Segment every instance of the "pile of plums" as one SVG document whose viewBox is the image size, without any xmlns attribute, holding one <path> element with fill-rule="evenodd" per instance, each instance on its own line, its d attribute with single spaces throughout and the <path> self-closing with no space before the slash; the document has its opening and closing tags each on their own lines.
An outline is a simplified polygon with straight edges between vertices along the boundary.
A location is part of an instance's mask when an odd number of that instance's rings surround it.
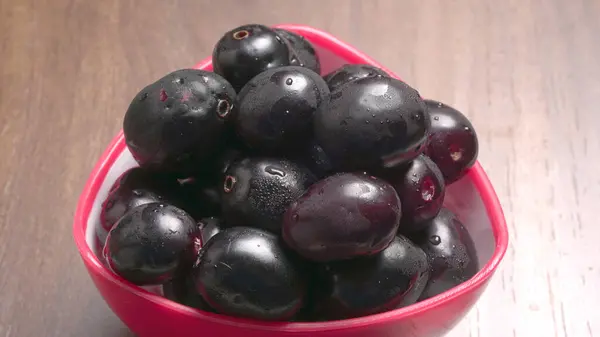
<svg viewBox="0 0 600 337">
<path fill-rule="evenodd" d="M 191 69 L 177 70 L 146 86 L 133 98 L 124 118 L 123 129 L 127 147 L 139 165 L 120 176 L 102 205 L 98 234 L 105 264 L 119 277 L 138 286 L 159 286 L 166 298 L 197 309 L 231 316 L 272 321 L 319 321 L 359 317 L 395 309 L 435 296 L 471 278 L 479 269 L 472 238 L 456 216 L 443 206 L 446 186 L 460 179 L 475 162 L 479 148 L 475 131 L 467 118 L 456 109 L 433 100 L 424 100 L 411 86 L 374 67 L 360 64 L 346 65 L 322 77 L 317 53 L 309 41 L 293 32 L 250 23 L 225 33 L 216 45 L 212 56 L 214 72 Z"/>
</svg>

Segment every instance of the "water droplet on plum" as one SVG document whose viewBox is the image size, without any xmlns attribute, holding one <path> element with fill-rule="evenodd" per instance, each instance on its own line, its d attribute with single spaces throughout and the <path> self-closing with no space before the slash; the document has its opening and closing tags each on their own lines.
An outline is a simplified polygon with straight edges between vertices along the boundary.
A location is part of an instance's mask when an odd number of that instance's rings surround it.
<svg viewBox="0 0 600 337">
<path fill-rule="evenodd" d="M 265 169 L 266 172 L 273 175 L 276 175 L 281 177 L 285 177 L 286 173 L 282 170 L 273 166 L 267 166 Z"/>
</svg>

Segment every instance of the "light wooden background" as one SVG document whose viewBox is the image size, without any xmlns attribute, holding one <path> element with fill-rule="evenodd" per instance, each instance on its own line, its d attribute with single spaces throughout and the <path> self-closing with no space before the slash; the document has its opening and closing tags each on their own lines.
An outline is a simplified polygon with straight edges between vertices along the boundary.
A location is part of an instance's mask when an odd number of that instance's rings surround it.
<svg viewBox="0 0 600 337">
<path fill-rule="evenodd" d="M 596 0 L 424 0 L 420 1 L 384 0 L 245 1 L 73 0 L 0 0 L 0 337 L 131 336 L 98 295 L 85 272 L 71 237 L 71 223 L 76 201 L 95 160 L 118 129 L 130 98 L 145 84 L 174 69 L 189 66 L 210 53 L 214 42 L 224 30 L 246 22 L 307 24 L 328 31 L 371 55 L 421 91 L 424 96 L 439 99 L 459 108 L 471 118 L 479 134 L 481 146 L 480 159 L 496 187 L 510 227 L 511 246 L 499 272 L 475 309 L 450 335 L 454 337 L 575 337 L 600 336 L 600 177 L 600 2 Z"/>
</svg>

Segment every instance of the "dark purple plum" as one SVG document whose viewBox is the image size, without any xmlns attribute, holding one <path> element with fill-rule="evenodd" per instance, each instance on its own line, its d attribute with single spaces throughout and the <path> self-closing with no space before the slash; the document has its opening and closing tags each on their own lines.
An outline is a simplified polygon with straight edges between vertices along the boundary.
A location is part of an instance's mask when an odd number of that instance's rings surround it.
<svg viewBox="0 0 600 337">
<path fill-rule="evenodd" d="M 383 180 L 365 174 L 351 173 L 341 173 L 329 177 L 314 184 L 296 201 L 289 206 L 284 218 L 282 236 L 288 246 L 307 259 L 322 262 L 349 259 L 360 256 L 376 254 L 386 248 L 396 234 L 401 216 L 401 205 L 399 197 L 391 185 Z"/>
<path fill-rule="evenodd" d="M 209 218 L 204 218 L 199 221 L 198 225 L 200 229 L 202 237 L 202 241 L 204 244 L 210 240 L 214 236 L 221 231 L 222 224 L 220 219 L 215 217 L 207 217 Z"/>
<path fill-rule="evenodd" d="M 449 209 L 443 208 L 434 219 L 427 222 L 425 230 L 411 235 L 415 243 L 423 249 L 427 255 L 430 268 L 430 278 L 420 298 L 422 300 L 438 295 L 468 280 L 479 271 L 478 259 L 473 241 L 468 231 L 455 215 Z"/>
<path fill-rule="evenodd" d="M 249 24 L 240 26 L 225 33 L 217 43 L 213 51 L 212 62 L 215 73 L 219 74 L 229 81 L 237 93 L 253 77 L 266 70 L 277 67 L 290 65 L 290 54 L 288 44 L 272 29 L 263 25 L 255 24 Z"/>
<path fill-rule="evenodd" d="M 195 285 L 193 277 L 190 273 L 182 273 L 166 283 L 162 285 L 162 291 L 165 298 L 192 308 L 199 309 L 205 311 L 214 312 L 214 311 L 197 291 Z"/>
<path fill-rule="evenodd" d="M 319 74 L 320 74 L 320 63 L 319 58 L 312 44 L 304 37 L 293 32 L 282 29 L 276 28 L 273 30 L 283 39 L 288 43 L 290 54 L 290 65 L 295 65 L 305 67 Z"/>
<path fill-rule="evenodd" d="M 351 260 L 334 262 L 326 265 L 319 274 L 323 281 L 321 286 L 322 296 L 316 308 L 317 318 L 330 320 L 350 318 L 364 316 L 383 312 L 406 306 L 415 303 L 425 287 L 429 276 L 427 258 L 423 250 L 403 236 L 398 236 L 380 253 L 373 256 L 363 257 Z"/>
<path fill-rule="evenodd" d="M 424 100 L 430 111 L 431 129 L 426 153 L 437 165 L 442 173 L 448 185 L 458 180 L 466 174 L 467 170 L 475 163 L 478 153 L 478 139 L 474 128 L 468 118 L 459 111 L 449 106 L 437 101 L 431 100 Z"/>
<path fill-rule="evenodd" d="M 383 76 L 388 77 L 389 75 L 381 69 L 370 65 L 362 64 L 346 64 L 341 67 L 324 76 L 324 79 L 332 92 L 338 90 L 349 83 L 362 78 L 369 77 Z"/>
<path fill-rule="evenodd" d="M 100 226 L 97 227 L 97 236 L 101 243 L 104 244 L 107 234 L 116 222 L 131 209 L 137 206 L 153 202 L 170 202 L 171 196 L 177 194 L 179 185 L 174 177 L 156 172 L 146 170 L 139 167 L 136 167 L 128 170 L 120 176 L 111 188 L 109 194 L 102 204 L 100 214 Z"/>
<path fill-rule="evenodd" d="M 284 213 L 289 205 L 304 193 L 307 188 L 316 181 L 316 177 L 307 169 L 290 161 L 282 159 L 256 157 L 242 159 L 232 164 L 227 171 L 223 182 L 221 195 L 223 220 L 227 226 L 247 226 L 265 229 L 277 234 L 280 233 Z"/>
<path fill-rule="evenodd" d="M 100 227 L 99 225 L 96 232 L 98 238 L 103 245 L 109 232 L 119 219 L 129 211 L 138 206 L 155 202 L 162 202 L 166 201 L 163 195 L 145 189 L 127 190 L 120 190 L 120 189 L 110 193 L 106 200 L 102 203 L 102 207 L 100 215 Z"/>
<path fill-rule="evenodd" d="M 329 90 L 323 79 L 312 70 L 298 66 L 287 66 L 267 70 L 254 77 L 239 93 L 232 116 L 237 134 L 250 148 L 267 153 L 287 153 L 307 146 L 312 137 L 313 115 L 319 111 L 326 111 L 329 101 Z"/>
<path fill-rule="evenodd" d="M 186 269 L 191 268 L 202 244 L 200 231 L 195 221 L 184 211 L 174 206 L 162 203 L 150 203 L 135 207 L 123 216 L 114 226 L 109 233 L 103 251 L 104 257 L 111 270 L 128 281 L 137 285 L 149 285 L 162 284 L 169 281 L 177 274 Z"/>
<path fill-rule="evenodd" d="M 179 174 L 181 178 L 186 178 L 191 174 L 205 167 L 222 147 L 226 140 L 226 131 L 225 120 L 231 111 L 236 95 L 230 84 L 223 78 L 215 73 L 192 69 L 183 69 L 172 72 L 141 90 L 132 101 L 124 117 L 123 130 L 127 145 L 133 156 L 142 167 Z"/>
<path fill-rule="evenodd" d="M 306 281 L 301 270 L 294 263 L 294 259 L 290 258 L 276 235 L 259 229 L 246 227 L 236 227 L 223 230 L 206 243 L 199 257 L 194 273 L 196 289 L 210 306 L 220 313 L 233 316 L 275 321 L 284 321 L 293 318 L 303 306 L 306 290 Z"/>
<path fill-rule="evenodd" d="M 445 184 L 442 174 L 434 162 L 426 156 L 422 154 L 408 164 L 408 168 L 391 175 L 387 180 L 392 184 L 402 201 L 402 218 L 399 230 L 402 234 L 423 229 L 424 223 L 436 216 L 442 207 L 445 195 Z"/>
<path fill-rule="evenodd" d="M 427 108 L 417 91 L 401 81 L 392 78 L 375 76 L 358 79 L 347 84 L 343 89 L 332 92 L 330 107 L 327 111 L 321 111 L 315 114 L 314 127 L 316 140 L 330 159 L 338 171 L 354 171 L 363 170 L 373 172 L 399 166 L 412 160 L 424 150 L 430 124 Z"/>
</svg>

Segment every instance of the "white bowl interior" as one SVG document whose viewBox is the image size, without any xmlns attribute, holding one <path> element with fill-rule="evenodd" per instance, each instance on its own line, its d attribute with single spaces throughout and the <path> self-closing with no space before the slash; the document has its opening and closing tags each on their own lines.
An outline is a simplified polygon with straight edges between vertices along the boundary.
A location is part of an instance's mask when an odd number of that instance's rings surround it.
<svg viewBox="0 0 600 337">
<path fill-rule="evenodd" d="M 451 185 L 447 190 L 445 201 L 445 206 L 455 213 L 467 228 L 475 243 L 480 269 L 488 262 L 494 253 L 495 243 L 491 223 L 479 193 L 470 179 L 466 177 Z M 138 165 L 126 148 L 120 155 L 109 170 L 95 198 L 93 206 L 87 220 L 86 240 L 92 251 L 102 260 L 95 233 L 104 231 L 100 225 L 99 216 L 102 202 L 107 196 L 110 188 L 119 176 L 127 170 Z M 319 45 L 317 41 L 312 41 L 320 58 L 323 75 L 349 62 Z"/>
</svg>

